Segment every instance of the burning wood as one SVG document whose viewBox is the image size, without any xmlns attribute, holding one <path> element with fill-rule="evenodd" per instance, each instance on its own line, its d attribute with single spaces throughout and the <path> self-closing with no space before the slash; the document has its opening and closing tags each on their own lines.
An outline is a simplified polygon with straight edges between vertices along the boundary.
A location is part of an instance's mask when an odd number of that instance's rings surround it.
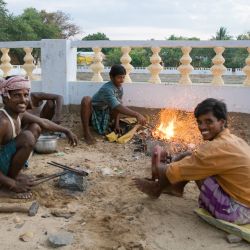
<svg viewBox="0 0 250 250">
<path fill-rule="evenodd" d="M 167 123 L 169 124 L 164 124 L 162 121 L 160 124 L 153 132 L 152 130 L 152 134 L 154 138 L 159 138 L 165 140 L 169 140 L 174 137 L 174 120 L 171 120 L 171 121 Z"/>
<path fill-rule="evenodd" d="M 169 109 L 165 109 L 160 112 L 160 118 L 158 124 L 155 129 L 152 130 L 152 137 L 156 139 L 163 140 L 170 142 L 178 142 L 186 144 L 200 144 L 201 140 L 200 134 L 193 114 L 188 112 L 184 112 L 179 110 Z"/>
<path fill-rule="evenodd" d="M 196 121 L 192 113 L 171 109 L 163 109 L 159 114 L 159 119 L 155 126 L 146 129 L 137 134 L 137 139 L 134 140 L 137 145 L 135 152 L 142 151 L 146 151 L 149 155 L 151 152 L 153 147 L 157 144 L 161 146 L 166 150 L 174 154 L 182 152 L 187 150 L 191 150 L 195 149 L 197 145 L 201 143 L 200 133 L 197 126 Z"/>
</svg>

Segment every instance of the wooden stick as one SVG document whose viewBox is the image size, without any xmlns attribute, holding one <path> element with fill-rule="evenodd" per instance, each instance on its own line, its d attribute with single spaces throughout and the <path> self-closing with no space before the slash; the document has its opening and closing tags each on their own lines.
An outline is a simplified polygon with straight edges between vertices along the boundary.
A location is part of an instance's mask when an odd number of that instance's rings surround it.
<svg viewBox="0 0 250 250">
<path fill-rule="evenodd" d="M 28 213 L 30 206 L 30 204 L 13 204 L 7 203 L 3 203 L 1 204 L 0 205 L 0 212 L 3 213 L 11 213 L 15 212 Z"/>
</svg>

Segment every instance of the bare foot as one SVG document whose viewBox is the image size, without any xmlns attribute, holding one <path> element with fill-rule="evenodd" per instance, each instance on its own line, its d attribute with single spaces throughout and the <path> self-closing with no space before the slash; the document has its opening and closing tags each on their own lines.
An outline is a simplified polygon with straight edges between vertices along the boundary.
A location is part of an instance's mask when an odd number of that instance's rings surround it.
<svg viewBox="0 0 250 250">
<path fill-rule="evenodd" d="M 15 193 L 13 196 L 14 199 L 31 199 L 33 194 L 31 193 L 33 192 L 27 192 L 23 193 Z"/>
<path fill-rule="evenodd" d="M 159 183 L 154 181 L 147 180 L 145 179 L 135 178 L 134 181 L 137 188 L 142 192 L 146 194 L 152 198 L 158 198 L 160 195 L 162 191 L 162 189 Z"/>
<path fill-rule="evenodd" d="M 180 189 L 173 187 L 175 186 L 168 186 L 170 187 L 166 187 L 163 191 L 164 194 L 166 194 L 178 197 L 183 197 L 183 188 L 182 190 L 178 190 Z"/>
<path fill-rule="evenodd" d="M 165 189 L 164 187 L 163 193 L 164 193 L 175 196 L 179 197 L 183 197 L 184 189 L 186 185 L 189 182 L 187 181 L 183 181 L 181 182 L 177 182 L 179 183 L 168 185 Z"/>
<path fill-rule="evenodd" d="M 3 198 L 19 199 L 31 199 L 32 197 L 32 192 L 16 193 L 6 189 L 1 189 L 0 192 L 0 197 Z"/>
<path fill-rule="evenodd" d="M 86 135 L 85 137 L 84 135 L 85 141 L 88 145 L 92 145 L 96 143 L 96 141 L 93 136 L 89 135 Z"/>
</svg>

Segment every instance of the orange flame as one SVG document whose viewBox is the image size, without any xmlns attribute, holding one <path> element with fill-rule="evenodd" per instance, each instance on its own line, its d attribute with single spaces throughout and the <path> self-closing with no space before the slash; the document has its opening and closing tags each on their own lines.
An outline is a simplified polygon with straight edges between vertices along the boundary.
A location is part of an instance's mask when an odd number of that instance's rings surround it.
<svg viewBox="0 0 250 250">
<path fill-rule="evenodd" d="M 169 140 L 174 137 L 174 119 L 169 122 L 168 123 L 168 124 L 161 122 L 159 126 L 153 131 L 153 136 L 163 140 Z"/>
<path fill-rule="evenodd" d="M 163 109 L 159 114 L 159 122 L 155 128 L 152 132 L 152 136 L 157 139 L 164 140 L 179 142 L 186 144 L 193 143 L 197 145 L 200 144 L 201 140 L 200 134 L 197 127 L 196 120 L 193 114 L 194 113 L 186 112 L 174 109 Z"/>
</svg>

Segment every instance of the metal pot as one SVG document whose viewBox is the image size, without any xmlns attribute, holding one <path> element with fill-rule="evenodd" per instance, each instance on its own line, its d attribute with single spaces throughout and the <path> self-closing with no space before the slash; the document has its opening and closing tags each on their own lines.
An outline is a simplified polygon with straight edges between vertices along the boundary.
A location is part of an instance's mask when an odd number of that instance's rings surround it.
<svg viewBox="0 0 250 250">
<path fill-rule="evenodd" d="M 52 153 L 57 151 L 57 141 L 58 137 L 56 136 L 45 135 L 41 135 L 38 139 L 36 144 L 35 147 L 35 151 L 38 153 L 45 154 Z"/>
</svg>

